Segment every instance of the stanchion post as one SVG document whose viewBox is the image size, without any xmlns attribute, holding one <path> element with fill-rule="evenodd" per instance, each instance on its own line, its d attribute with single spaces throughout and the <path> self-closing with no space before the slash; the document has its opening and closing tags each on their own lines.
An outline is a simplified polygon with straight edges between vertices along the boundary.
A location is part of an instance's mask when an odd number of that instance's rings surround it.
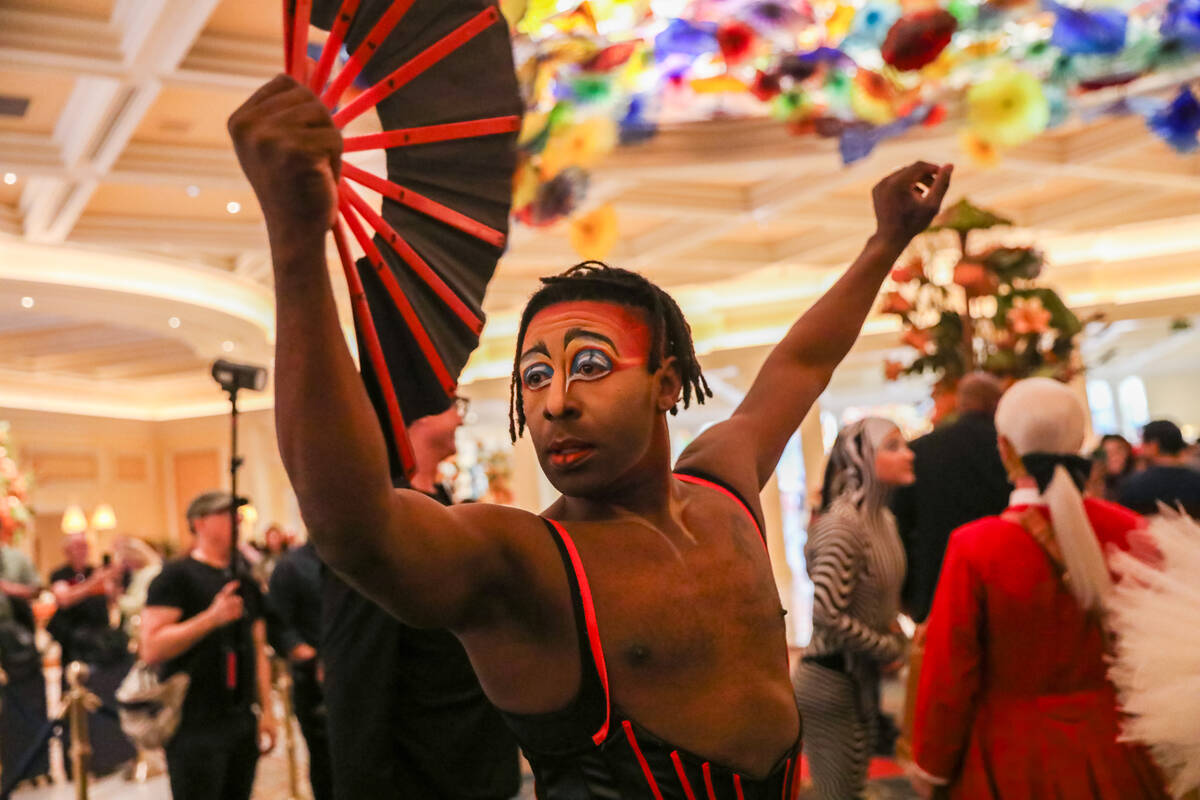
<svg viewBox="0 0 1200 800">
<path fill-rule="evenodd" d="M 68 696 L 66 700 L 70 727 L 72 768 L 76 787 L 76 800 L 88 800 L 88 771 L 90 763 L 91 750 L 88 726 L 88 714 L 98 709 L 100 704 L 99 698 L 87 690 L 83 683 L 90 677 L 90 671 L 86 664 L 79 662 L 72 662 L 67 668 Z"/>
</svg>

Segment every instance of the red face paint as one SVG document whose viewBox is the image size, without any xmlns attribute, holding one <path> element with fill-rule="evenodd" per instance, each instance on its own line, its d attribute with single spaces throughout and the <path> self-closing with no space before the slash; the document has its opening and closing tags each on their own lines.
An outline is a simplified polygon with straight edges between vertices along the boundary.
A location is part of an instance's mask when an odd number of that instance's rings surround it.
<svg viewBox="0 0 1200 800">
<path fill-rule="evenodd" d="M 555 304 L 539 311 L 530 322 L 522 344 L 523 350 L 519 365 L 524 390 L 534 391 L 550 384 L 546 370 L 538 371 L 540 383 L 535 385 L 524 380 L 527 368 L 535 364 L 543 364 L 551 371 L 563 374 L 569 384 L 578 380 L 596 380 L 586 374 L 589 370 L 595 374 L 607 358 L 612 371 L 645 366 L 648 360 L 651 341 L 651 331 L 641 312 L 629 307 L 603 301 L 573 301 Z M 590 349 L 604 356 L 588 360 L 579 361 L 579 353 Z"/>
<path fill-rule="evenodd" d="M 533 433 L 544 468 L 568 472 L 595 463 L 606 439 L 628 439 L 627 429 L 634 421 L 630 414 L 630 385 L 622 380 L 619 388 L 605 378 L 634 369 L 645 371 L 653 337 L 643 311 L 603 300 L 560 302 L 538 312 L 531 320 L 523 340 L 518 370 L 526 410 L 537 407 L 562 409 L 564 402 L 584 403 L 588 410 L 566 424 Z M 636 436 L 645 435 L 636 424 Z"/>
</svg>

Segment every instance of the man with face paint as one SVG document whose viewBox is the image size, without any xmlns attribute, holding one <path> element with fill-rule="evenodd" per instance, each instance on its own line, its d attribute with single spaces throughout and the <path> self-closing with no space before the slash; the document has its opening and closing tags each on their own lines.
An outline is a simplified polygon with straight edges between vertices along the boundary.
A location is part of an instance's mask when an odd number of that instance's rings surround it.
<svg viewBox="0 0 1200 800">
<path fill-rule="evenodd" d="M 229 121 L 238 156 L 262 206 L 272 247 L 277 304 L 276 417 L 280 449 L 312 539 L 328 564 L 394 614 L 412 625 L 448 628 L 460 638 L 489 698 L 505 715 L 534 767 L 540 798 L 781 798 L 795 795 L 800 722 L 788 675 L 783 615 L 763 541 L 758 497 L 794 431 L 856 338 L 883 280 L 902 250 L 934 217 L 949 184 L 951 167 L 917 163 L 891 174 L 874 189 L 877 229 L 847 273 L 806 312 L 770 355 L 735 415 L 696 438 L 672 468 L 666 415 L 704 389 L 686 323 L 668 295 L 638 275 L 591 265 L 548 280 L 525 311 L 514 373 L 514 434 L 527 425 L 542 468 L 562 496 L 540 515 L 488 503 L 447 508 L 418 492 L 392 489 L 383 435 L 342 336 L 325 259 L 326 234 L 334 215 L 342 139 L 316 96 L 284 75 L 262 87 Z"/>
</svg>

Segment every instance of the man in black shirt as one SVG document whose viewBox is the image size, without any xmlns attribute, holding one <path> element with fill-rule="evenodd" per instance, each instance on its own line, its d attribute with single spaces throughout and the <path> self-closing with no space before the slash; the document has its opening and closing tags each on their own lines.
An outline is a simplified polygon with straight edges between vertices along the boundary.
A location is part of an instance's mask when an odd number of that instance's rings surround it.
<svg viewBox="0 0 1200 800">
<path fill-rule="evenodd" d="M 125 631 L 110 626 L 109 604 L 124 587 L 127 578 L 124 566 L 118 562 L 97 568 L 89 564 L 89 546 L 84 533 L 69 535 L 63 545 L 68 562 L 51 573 L 50 580 L 57 608 L 47 627 L 49 632 L 60 644 L 62 651 L 61 663 L 65 666 L 72 661 L 83 661 L 92 667 L 87 687 L 111 707 L 115 702 L 115 692 L 134 661 Z M 136 751 L 123 734 L 116 720 L 101 714 L 89 716 L 88 726 L 93 749 L 90 765 L 91 771 L 98 775 L 108 774 L 136 756 Z"/>
<path fill-rule="evenodd" d="M 165 748 L 173 800 L 249 800 L 259 752 L 268 752 L 274 745 L 275 725 L 270 699 L 270 672 L 265 650 L 266 640 L 262 594 L 243 562 L 233 560 L 230 506 L 234 500 L 228 492 L 208 492 L 195 498 L 186 515 L 196 543 L 189 556 L 167 563 L 150 587 L 143 617 L 141 655 L 148 664 L 161 664 L 164 677 L 185 671 L 191 678 L 178 731 Z M 260 707 L 257 724 L 252 706 L 257 701 Z"/>
<path fill-rule="evenodd" d="M 1186 513 L 1194 518 L 1200 518 L 1200 473 L 1184 464 L 1185 443 L 1179 427 L 1167 420 L 1155 420 L 1143 427 L 1143 454 L 1149 463 L 1147 468 L 1126 478 L 1118 487 L 1120 504 L 1143 515 L 1158 514 L 1160 502 L 1172 507 L 1182 505 Z"/>
<path fill-rule="evenodd" d="M 119 564 L 110 564 L 98 569 L 88 563 L 88 543 L 83 533 L 68 535 L 63 548 L 69 562 L 54 571 L 50 577 L 51 587 L 58 608 L 47 627 L 62 648 L 62 661 L 64 665 L 74 660 L 92 661 L 95 647 L 109 629 L 109 601 L 122 589 L 123 571 Z"/>
<path fill-rule="evenodd" d="M 913 441 L 915 484 L 897 489 L 891 505 L 907 555 L 907 573 L 902 592 L 902 608 L 919 624 L 928 616 L 950 535 L 958 527 L 983 517 L 1000 513 L 1007 507 L 1011 488 L 998 452 L 996 431 L 993 419 L 1003 388 L 997 378 L 977 371 L 960 379 L 957 393 L 958 419 Z"/>
<path fill-rule="evenodd" d="M 496 710 L 486 698 L 462 645 L 449 631 L 409 628 L 325 569 L 321 655 L 326 671 L 325 689 L 337 800 L 409 800 L 506 800 L 519 792 L 520 776 L 516 742 Z M 409 430 L 418 468 L 410 484 L 446 505 L 452 502 L 448 491 L 437 479 L 437 466 L 456 452 L 455 433 L 467 408 L 462 398 L 446 412 L 413 421 Z"/>
<path fill-rule="evenodd" d="M 310 542 L 283 553 L 271 574 L 269 586 L 269 602 L 276 611 L 277 619 L 272 625 L 272 643 L 279 654 L 287 658 L 292 678 L 293 708 L 308 747 L 310 780 L 315 800 L 333 800 L 333 788 L 326 715 L 319 662 L 321 611 L 321 563 L 313 546 Z"/>
</svg>

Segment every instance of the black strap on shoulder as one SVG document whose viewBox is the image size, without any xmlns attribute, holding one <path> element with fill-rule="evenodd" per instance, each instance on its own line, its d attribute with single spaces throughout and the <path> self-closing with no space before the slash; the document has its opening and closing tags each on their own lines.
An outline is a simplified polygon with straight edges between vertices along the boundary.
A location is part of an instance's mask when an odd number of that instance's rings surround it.
<svg viewBox="0 0 1200 800">
<path fill-rule="evenodd" d="M 727 482 L 702 470 L 692 468 L 674 469 L 674 474 L 686 476 L 711 484 L 729 493 L 744 508 L 754 521 L 760 536 L 766 544 L 765 526 L 753 508 L 739 491 Z"/>
</svg>

